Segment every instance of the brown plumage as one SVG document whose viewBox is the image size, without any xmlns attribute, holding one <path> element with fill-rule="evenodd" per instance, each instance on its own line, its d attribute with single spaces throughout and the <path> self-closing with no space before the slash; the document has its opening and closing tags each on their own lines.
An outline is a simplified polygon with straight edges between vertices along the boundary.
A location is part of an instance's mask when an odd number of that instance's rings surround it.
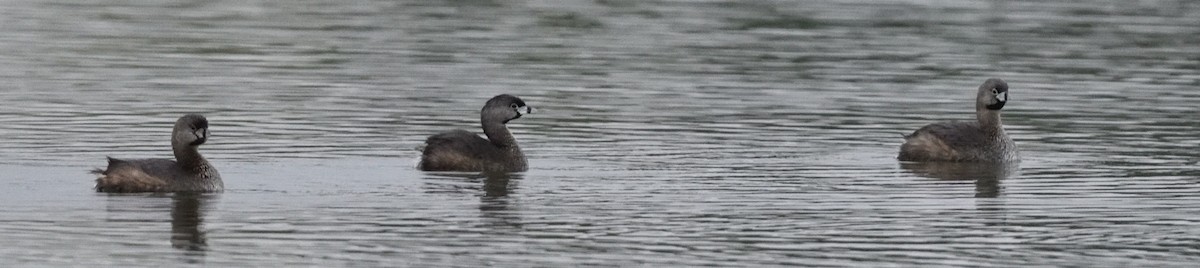
<svg viewBox="0 0 1200 268">
<path fill-rule="evenodd" d="M 965 162 L 990 162 L 1019 160 L 1016 145 L 1004 131 L 1000 116 L 1000 111 L 1008 100 L 1008 85 L 1002 80 L 993 78 L 984 82 L 978 89 L 976 104 L 976 122 L 946 122 L 927 125 L 906 136 L 905 143 L 901 146 L 898 159 L 904 161 L 942 161 Z"/>
<path fill-rule="evenodd" d="M 176 160 L 162 159 L 146 159 L 124 160 L 109 157 L 106 170 L 96 169 L 91 172 L 98 175 L 95 188 L 97 192 L 214 192 L 223 190 L 223 183 L 219 174 L 198 151 L 198 146 L 205 143 L 208 137 L 208 121 L 202 115 L 190 114 L 182 117 L 175 124 L 172 135 L 172 146 Z"/>
<path fill-rule="evenodd" d="M 526 158 L 506 125 L 510 120 L 519 118 L 524 114 L 531 113 L 533 109 L 520 99 L 511 95 L 503 94 L 494 97 L 487 102 L 481 111 L 481 122 L 486 139 L 465 130 L 455 130 L 431 136 L 426 140 L 421 161 L 417 168 L 427 171 L 489 171 L 514 172 L 527 170 Z"/>
</svg>

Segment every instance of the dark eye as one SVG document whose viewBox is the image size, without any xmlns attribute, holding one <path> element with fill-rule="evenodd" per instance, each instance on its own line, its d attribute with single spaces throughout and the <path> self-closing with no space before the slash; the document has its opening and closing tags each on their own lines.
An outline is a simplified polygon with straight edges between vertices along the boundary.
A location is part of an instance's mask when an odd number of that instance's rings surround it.
<svg viewBox="0 0 1200 268">
<path fill-rule="evenodd" d="M 995 95 L 999 95 L 997 94 L 999 93 L 997 89 L 992 89 L 992 93 Z"/>
<path fill-rule="evenodd" d="M 517 109 L 519 106 L 517 104 L 513 103 L 514 104 L 510 104 L 510 107 L 513 109 Z"/>
</svg>

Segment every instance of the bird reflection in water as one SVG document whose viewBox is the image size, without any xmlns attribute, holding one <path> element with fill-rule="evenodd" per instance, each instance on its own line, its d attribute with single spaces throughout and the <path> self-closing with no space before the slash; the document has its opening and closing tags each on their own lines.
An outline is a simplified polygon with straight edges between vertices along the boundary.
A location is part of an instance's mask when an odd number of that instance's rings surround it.
<svg viewBox="0 0 1200 268">
<path fill-rule="evenodd" d="M 203 221 L 203 214 L 205 213 L 207 203 L 212 196 L 199 193 L 177 193 L 172 196 L 173 205 L 171 209 L 171 244 L 173 248 L 189 251 L 202 252 L 208 249 L 205 233 L 202 229 Z"/>
<path fill-rule="evenodd" d="M 426 177 L 430 182 L 441 181 L 447 181 L 451 183 L 427 183 L 425 187 L 430 187 L 438 192 L 456 192 L 461 193 L 468 192 L 481 195 L 479 209 L 481 213 L 481 217 L 489 221 L 485 224 L 495 227 L 507 227 L 520 228 L 520 219 L 516 211 L 513 199 L 510 195 L 517 187 L 518 183 L 524 176 L 520 173 L 494 172 L 485 172 L 481 173 L 436 173 L 436 176 Z M 464 180 L 470 183 L 461 184 Z"/>
<path fill-rule="evenodd" d="M 999 196 L 1002 191 L 1001 180 L 1019 175 L 1019 162 L 1005 163 L 981 163 L 959 162 L 901 162 L 900 167 L 918 176 L 936 179 L 947 180 L 975 180 L 975 197 L 982 198 L 994 198 Z"/>
<path fill-rule="evenodd" d="M 153 226 L 162 226 L 169 210 L 171 226 L 169 240 L 171 247 L 182 251 L 185 263 L 202 263 L 208 248 L 207 244 L 206 233 L 202 228 L 204 215 L 210 205 L 216 198 L 216 194 L 190 193 L 154 193 L 149 195 L 143 194 L 108 194 L 107 208 L 109 221 L 116 223 L 117 228 L 125 228 L 131 225 L 142 227 Z"/>
<path fill-rule="evenodd" d="M 489 220 L 489 224 L 494 228 L 502 227 L 521 229 L 521 220 L 516 210 L 513 198 L 509 196 L 512 190 L 516 188 L 517 182 L 522 178 L 521 174 L 507 173 L 484 173 L 483 190 L 483 196 L 480 197 L 480 205 L 479 209 L 482 217 Z"/>
<path fill-rule="evenodd" d="M 511 188 L 515 186 L 514 179 L 519 179 L 521 174 L 505 173 L 484 173 L 480 175 L 484 177 L 483 185 L 484 197 L 490 197 L 495 198 L 508 196 Z"/>
</svg>

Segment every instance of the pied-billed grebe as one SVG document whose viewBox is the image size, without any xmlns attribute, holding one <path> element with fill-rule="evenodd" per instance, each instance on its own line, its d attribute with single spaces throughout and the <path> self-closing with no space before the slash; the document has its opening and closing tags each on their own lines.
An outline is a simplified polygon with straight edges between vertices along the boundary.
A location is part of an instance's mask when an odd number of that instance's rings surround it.
<svg viewBox="0 0 1200 268">
<path fill-rule="evenodd" d="M 943 161 L 966 162 L 998 162 L 1019 160 L 1017 147 L 1004 131 L 1000 116 L 1000 111 L 1008 100 L 1008 85 L 1001 79 L 992 78 L 985 81 L 978 89 L 976 103 L 977 122 L 944 122 L 927 125 L 906 136 L 906 140 L 900 149 L 898 159 L 904 161 Z"/>
<path fill-rule="evenodd" d="M 213 192 L 223 191 L 223 183 L 218 172 L 198 151 L 198 146 L 205 143 L 209 135 L 207 119 L 203 115 L 189 114 L 177 119 L 172 134 L 172 147 L 176 160 L 164 159 L 145 159 L 123 160 L 108 157 L 108 167 L 104 170 L 96 169 L 91 172 L 97 175 L 95 189 L 99 192 Z"/>
<path fill-rule="evenodd" d="M 519 118 L 524 114 L 533 112 L 533 108 L 528 106 L 519 98 L 505 93 L 491 98 L 481 110 L 481 122 L 484 134 L 489 138 L 485 139 L 465 130 L 455 130 L 431 136 L 426 140 L 421 161 L 417 168 L 427 171 L 485 171 L 514 172 L 527 170 L 526 158 L 506 125 L 510 120 Z"/>
</svg>

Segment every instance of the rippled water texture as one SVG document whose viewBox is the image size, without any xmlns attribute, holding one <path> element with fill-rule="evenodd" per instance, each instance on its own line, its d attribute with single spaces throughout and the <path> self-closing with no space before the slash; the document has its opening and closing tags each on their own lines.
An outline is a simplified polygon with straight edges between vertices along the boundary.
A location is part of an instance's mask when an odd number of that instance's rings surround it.
<svg viewBox="0 0 1200 268">
<path fill-rule="evenodd" d="M 1200 18 L 1200 5 L 1190 1 L 642 1 L 620 0 L 574 1 L 58 1 L 0 1 L 0 266 L 199 266 L 265 267 L 284 265 L 477 266 L 773 266 L 796 265 L 877 266 L 1194 266 L 1200 259 Z M 212 138 L 202 149 L 224 175 L 227 192 L 213 195 L 113 195 L 92 193 L 89 169 L 104 166 L 104 157 L 168 157 L 171 122 L 186 112 L 203 112 L 211 121 Z M 1025 158 L 1018 166 L 899 163 L 894 158 L 903 135 L 929 122 L 972 119 L 974 89 L 989 76 L 1007 79 L 1012 91 L 1003 119 Z M 500 176 L 428 173 L 415 170 L 417 147 L 428 135 L 460 127 L 478 132 L 478 111 L 486 99 L 500 93 L 516 94 L 541 111 L 509 123 L 531 160 L 529 172 Z"/>
</svg>

